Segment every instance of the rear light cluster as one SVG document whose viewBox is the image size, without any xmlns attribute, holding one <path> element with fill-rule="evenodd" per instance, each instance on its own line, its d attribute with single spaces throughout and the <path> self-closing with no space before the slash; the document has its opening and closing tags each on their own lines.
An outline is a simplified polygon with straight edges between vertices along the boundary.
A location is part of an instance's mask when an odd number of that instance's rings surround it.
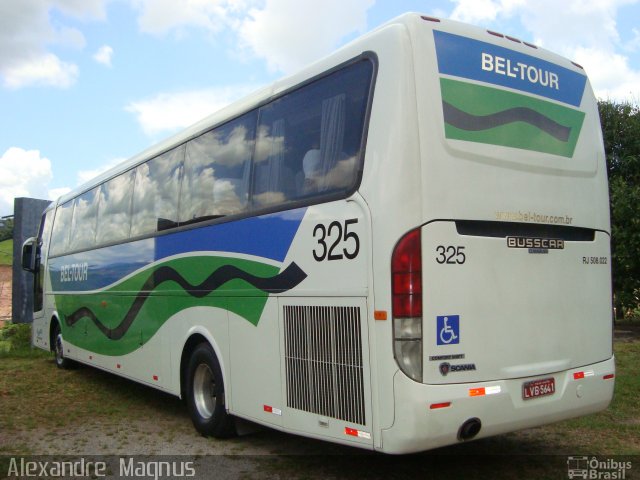
<svg viewBox="0 0 640 480">
<path fill-rule="evenodd" d="M 401 370 L 408 376 L 416 381 L 422 382 L 422 277 L 421 236 L 420 229 L 415 229 L 408 233 L 399 241 L 394 250 L 392 258 L 392 296 L 394 343 L 394 356 Z"/>
</svg>

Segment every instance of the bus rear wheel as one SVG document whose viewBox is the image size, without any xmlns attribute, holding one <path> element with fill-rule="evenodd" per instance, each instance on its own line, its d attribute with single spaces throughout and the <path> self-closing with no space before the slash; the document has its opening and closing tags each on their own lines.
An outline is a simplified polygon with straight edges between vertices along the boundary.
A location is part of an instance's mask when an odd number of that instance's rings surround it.
<svg viewBox="0 0 640 480">
<path fill-rule="evenodd" d="M 235 427 L 233 417 L 227 413 L 225 405 L 225 396 L 222 372 L 218 361 L 210 345 L 206 343 L 202 343 L 195 348 L 190 357 L 187 372 L 187 404 L 192 421 L 197 431 L 206 436 L 212 436 L 216 438 L 228 438 L 235 435 Z"/>
</svg>

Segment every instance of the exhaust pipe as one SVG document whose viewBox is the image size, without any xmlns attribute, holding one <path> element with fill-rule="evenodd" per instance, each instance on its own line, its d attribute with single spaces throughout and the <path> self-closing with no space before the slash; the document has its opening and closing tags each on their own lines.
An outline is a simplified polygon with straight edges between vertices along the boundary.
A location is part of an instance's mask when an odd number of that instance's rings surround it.
<svg viewBox="0 0 640 480">
<path fill-rule="evenodd" d="M 458 432 L 458 439 L 461 441 L 467 441 L 472 439 L 480 432 L 481 428 L 481 423 L 480 419 L 474 417 L 474 418 L 469 419 L 463 423 Z"/>
</svg>

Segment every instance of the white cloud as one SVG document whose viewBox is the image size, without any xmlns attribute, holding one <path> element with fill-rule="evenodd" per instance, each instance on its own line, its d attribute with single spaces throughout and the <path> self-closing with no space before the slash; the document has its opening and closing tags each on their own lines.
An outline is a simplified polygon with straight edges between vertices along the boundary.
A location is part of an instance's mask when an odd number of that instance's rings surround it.
<svg viewBox="0 0 640 480">
<path fill-rule="evenodd" d="M 125 158 L 115 158 L 95 168 L 86 170 L 82 170 L 77 173 L 78 185 L 82 184 L 91 180 L 101 174 L 107 171 L 126 160 Z"/>
<path fill-rule="evenodd" d="M 177 10 L 174 0 L 130 0 L 139 13 L 138 22 L 141 31 L 158 35 L 172 33 L 183 36 L 189 28 L 198 28 L 212 35 L 237 37 L 239 46 L 257 57 L 265 60 L 271 71 L 290 72 L 331 52 L 348 35 L 364 32 L 367 28 L 366 13 L 376 0 L 326 0 L 317 8 L 304 1 L 296 0 L 184 0 Z"/>
<path fill-rule="evenodd" d="M 626 43 L 624 47 L 627 51 L 633 52 L 637 51 L 640 47 L 640 29 L 634 28 L 632 29 L 633 37 L 633 38 Z"/>
<path fill-rule="evenodd" d="M 230 22 L 231 16 L 236 12 L 242 12 L 246 7 L 247 2 L 240 0 L 184 0 L 180 3 L 180 7 L 176 8 L 175 0 L 132 0 L 134 7 L 139 11 L 138 24 L 141 31 L 153 34 L 162 34 L 172 31 L 182 32 L 185 27 L 197 27 L 214 32 L 219 31 Z"/>
<path fill-rule="evenodd" d="M 93 56 L 93 59 L 97 62 L 108 67 L 112 67 L 113 48 L 107 45 L 102 45 L 96 52 Z"/>
<path fill-rule="evenodd" d="M 10 147 L 0 158 L 0 216 L 12 214 L 15 197 L 28 197 L 54 200 L 72 190 L 68 187 L 49 188 L 53 177 L 51 160 L 42 156 L 39 150 L 27 150 L 17 147 Z M 93 169 L 82 170 L 77 173 L 77 181 L 78 185 L 92 179 L 122 162 L 125 158 L 115 158 Z"/>
<path fill-rule="evenodd" d="M 560 7 L 557 0 L 539 0 L 526 2 L 522 0 L 451 0 L 455 5 L 451 15 L 455 19 L 478 24 L 498 23 L 505 20 L 518 19 L 529 35 L 512 32 L 505 32 L 533 42 L 577 62 L 585 67 L 597 96 L 617 100 L 636 100 L 640 94 L 640 70 L 635 70 L 630 66 L 628 57 L 624 54 L 635 49 L 640 42 L 637 28 L 631 31 L 632 38 L 626 40 L 621 38 L 616 19 L 624 13 L 624 7 L 638 2 L 638 0 L 565 0 Z"/>
<path fill-rule="evenodd" d="M 575 61 L 585 68 L 594 87 L 596 96 L 601 99 L 628 100 L 637 102 L 640 97 L 640 71 L 635 71 L 630 68 L 627 58 L 620 54 L 613 54 L 594 48 L 576 48 L 574 55 Z M 605 64 L 609 68 L 601 68 Z"/>
<path fill-rule="evenodd" d="M 362 33 L 367 29 L 366 12 L 374 4 L 374 0 L 324 0 L 319 9 L 299 0 L 267 0 L 263 7 L 251 9 L 238 28 L 241 42 L 258 57 L 265 59 L 270 69 L 276 71 L 291 72 L 331 52 L 343 38 L 352 33 Z"/>
<path fill-rule="evenodd" d="M 4 86 L 11 88 L 17 88 L 34 85 L 45 85 L 63 88 L 67 88 L 74 84 L 78 76 L 78 67 L 74 64 L 62 62 L 58 57 L 52 54 L 45 54 L 39 57 L 33 57 L 31 60 L 18 63 L 15 65 L 4 69 Z"/>
<path fill-rule="evenodd" d="M 55 188 L 48 190 L 48 199 L 54 201 L 52 200 L 57 200 L 60 196 L 64 195 L 70 191 L 71 191 L 71 188 L 65 187 L 61 187 L 59 188 Z"/>
<path fill-rule="evenodd" d="M 51 0 L 51 5 L 58 8 L 67 15 L 82 19 L 83 18 L 89 18 L 104 19 L 106 16 L 105 5 L 107 0 Z"/>
<path fill-rule="evenodd" d="M 161 93 L 152 98 L 133 102 L 127 106 L 126 110 L 136 115 L 138 121 L 145 133 L 149 135 L 172 132 L 186 127 L 226 106 L 235 100 L 256 89 L 252 86 L 242 86 L 238 87 L 226 87 L 174 93 Z"/>
<path fill-rule="evenodd" d="M 68 17 L 83 20 L 89 18 L 101 19 L 105 17 L 105 5 L 108 0 L 20 0 L 20 2 L 0 1 L 0 77 L 6 87 L 13 88 L 36 85 L 44 85 L 65 88 L 76 82 L 78 75 L 78 66 L 62 59 L 49 51 L 48 47 L 53 44 L 78 49 L 84 48 L 86 42 L 83 34 L 77 29 L 64 24 Z M 63 15 L 53 23 L 49 14 L 55 9 Z"/>
<path fill-rule="evenodd" d="M 521 7 L 525 4 L 525 0 L 451 0 L 456 5 L 450 16 L 452 19 L 473 24 L 480 24 L 497 20 L 498 16 L 510 15 L 517 7 Z"/>
<path fill-rule="evenodd" d="M 42 157 L 38 150 L 26 150 L 16 147 L 10 147 L 0 158 L 0 216 L 11 214 L 13 210 L 14 197 L 48 198 L 48 185 L 52 178 L 51 162 L 48 158 Z"/>
</svg>

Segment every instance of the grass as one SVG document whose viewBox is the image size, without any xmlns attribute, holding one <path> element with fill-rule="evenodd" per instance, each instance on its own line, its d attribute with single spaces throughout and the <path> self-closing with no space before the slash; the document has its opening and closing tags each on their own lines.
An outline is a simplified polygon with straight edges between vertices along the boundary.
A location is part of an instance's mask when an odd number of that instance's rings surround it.
<svg viewBox="0 0 640 480">
<path fill-rule="evenodd" d="M 0 242 L 0 265 L 7 265 L 11 266 L 13 258 L 13 239 L 9 239 Z"/>
<path fill-rule="evenodd" d="M 70 433 L 81 431 L 76 437 L 77 446 L 92 440 L 90 431 L 102 433 L 94 453 L 110 453 L 117 446 L 135 448 L 140 438 L 155 436 L 168 444 L 190 443 L 192 454 L 219 452 L 222 447 L 231 456 L 257 446 L 281 456 L 250 457 L 244 467 L 270 475 L 297 478 L 429 478 L 433 472 L 453 478 L 544 478 L 566 478 L 567 455 L 640 455 L 640 405 L 637 399 L 640 388 L 640 335 L 614 343 L 617 362 L 615 398 L 608 409 L 597 414 L 551 425 L 444 448 L 416 456 L 372 455 L 366 452 L 284 434 L 270 430 L 252 436 L 224 442 L 210 440 L 205 444 L 192 428 L 184 405 L 179 399 L 95 369 L 83 367 L 73 370 L 57 370 L 50 354 L 32 350 L 24 342 L 24 332 L 19 332 L 23 341 L 15 340 L 11 348 L 0 356 L 0 454 L 28 454 L 33 450 L 29 439 L 60 438 Z M 314 454 L 286 456 L 281 454 L 301 451 Z M 18 436 L 11 445 L 1 440 Z"/>
</svg>

